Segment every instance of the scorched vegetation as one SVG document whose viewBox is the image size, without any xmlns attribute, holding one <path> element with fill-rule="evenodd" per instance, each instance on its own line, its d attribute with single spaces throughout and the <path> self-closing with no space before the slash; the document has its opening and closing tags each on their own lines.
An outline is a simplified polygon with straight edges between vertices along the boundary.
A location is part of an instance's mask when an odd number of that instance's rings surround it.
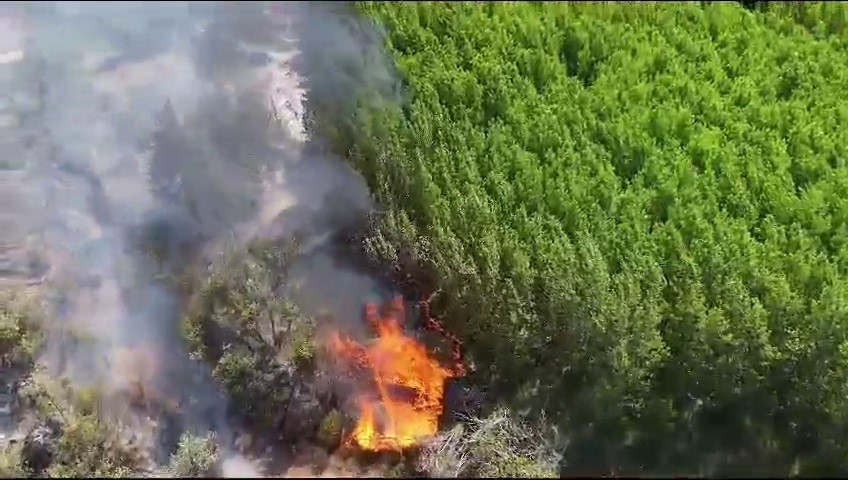
<svg viewBox="0 0 848 480">
<path fill-rule="evenodd" d="M 433 296 L 433 308 L 465 341 L 479 380 L 491 382 L 493 392 L 532 412 L 543 412 L 570 437 L 563 464 L 573 470 L 725 474 L 835 474 L 848 472 L 848 395 L 848 115 L 848 55 L 844 36 L 848 8 L 843 4 L 764 5 L 748 10 L 735 3 L 380 3 L 360 4 L 360 10 L 384 27 L 391 57 L 404 79 L 404 100 L 400 105 L 364 94 L 353 108 L 311 98 L 314 131 L 324 136 L 364 174 L 383 208 L 364 243 L 375 258 L 413 277 L 417 288 Z"/>
</svg>

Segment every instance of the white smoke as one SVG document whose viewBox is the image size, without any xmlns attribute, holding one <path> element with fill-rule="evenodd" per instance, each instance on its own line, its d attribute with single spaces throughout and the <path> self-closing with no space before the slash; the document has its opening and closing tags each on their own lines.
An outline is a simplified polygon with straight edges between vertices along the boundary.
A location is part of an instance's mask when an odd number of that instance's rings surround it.
<svg viewBox="0 0 848 480">
<path fill-rule="evenodd" d="M 259 470 L 248 460 L 244 457 L 238 454 L 232 454 L 223 460 L 221 465 L 222 471 L 222 476 L 225 478 L 257 478 L 262 476 Z"/>
<path fill-rule="evenodd" d="M 14 55 L 15 71 L 6 90 L 18 110 L 13 123 L 25 161 L 20 171 L 27 190 L 20 193 L 21 204 L 36 205 L 14 222 L 49 261 L 49 280 L 55 288 L 56 319 L 44 361 L 76 382 L 106 381 L 109 388 L 122 389 L 141 375 L 151 391 L 165 392 L 180 404 L 188 428 L 216 430 L 226 452 L 232 437 L 226 418 L 226 399 L 204 369 L 187 358 L 178 333 L 179 301 L 162 279 L 190 262 L 212 254 L 223 244 L 243 242 L 254 235 L 301 235 L 311 254 L 295 270 L 304 287 L 296 291 L 309 309 L 335 305 L 339 315 L 358 311 L 355 304 L 379 288 L 373 279 L 340 265 L 319 247 L 332 233 L 370 208 L 370 197 L 363 181 L 338 160 L 312 149 L 303 124 L 305 86 L 301 71 L 306 63 L 334 78 L 335 64 L 304 57 L 299 41 L 356 57 L 355 40 L 337 12 L 294 4 L 194 2 L 42 2 L 17 5 L 22 39 Z M 248 461 L 230 452 L 224 467 L 233 476 L 253 476 L 256 472 Z M 344 95 L 338 88 L 328 89 L 320 79 L 313 89 Z M 368 73 L 384 80 L 391 76 L 372 68 Z M 153 357 L 156 361 L 125 360 L 135 355 Z"/>
</svg>

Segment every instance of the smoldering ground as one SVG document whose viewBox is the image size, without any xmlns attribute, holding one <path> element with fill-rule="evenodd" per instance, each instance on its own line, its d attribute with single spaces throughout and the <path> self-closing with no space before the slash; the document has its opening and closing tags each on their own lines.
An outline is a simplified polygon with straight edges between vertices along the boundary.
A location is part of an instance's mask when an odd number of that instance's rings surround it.
<svg viewBox="0 0 848 480">
<path fill-rule="evenodd" d="M 396 83 L 374 36 L 343 8 L 327 4 L 227 2 L 39 2 L 19 6 L 24 55 L 7 78 L 9 103 L 21 107 L 16 115 L 25 190 L 21 202 L 35 206 L 15 219 L 21 231 L 29 232 L 28 247 L 39 249 L 50 268 L 48 278 L 56 309 L 43 360 L 57 373 L 83 384 L 95 382 L 107 389 L 121 391 L 134 381 L 178 404 L 184 428 L 217 431 L 225 449 L 231 436 L 226 416 L 226 398 L 204 368 L 186 357 L 179 335 L 180 301 L 162 278 L 212 256 L 225 245 L 240 244 L 255 236 L 298 236 L 307 251 L 293 269 L 293 294 L 310 314 L 326 308 L 339 320 L 359 319 L 363 299 L 386 296 L 379 282 L 347 265 L 322 244 L 333 232 L 359 220 L 372 205 L 364 182 L 305 133 L 303 95 L 325 96 L 327 102 L 351 102 L 347 95 L 370 88 L 392 93 Z"/>
</svg>

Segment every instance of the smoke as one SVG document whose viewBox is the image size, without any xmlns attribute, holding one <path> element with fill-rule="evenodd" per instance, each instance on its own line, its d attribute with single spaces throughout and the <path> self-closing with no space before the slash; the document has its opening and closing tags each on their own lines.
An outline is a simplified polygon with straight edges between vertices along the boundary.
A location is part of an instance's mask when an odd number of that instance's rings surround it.
<svg viewBox="0 0 848 480">
<path fill-rule="evenodd" d="M 255 478 L 260 476 L 260 472 L 246 459 L 239 455 L 231 455 L 223 460 L 221 465 L 223 478 Z"/>
<path fill-rule="evenodd" d="M 358 318 L 363 300 L 386 295 L 378 282 L 343 262 L 326 244 L 335 232 L 360 219 L 372 204 L 364 182 L 307 135 L 303 120 L 305 94 L 349 108 L 358 92 L 371 88 L 392 93 L 397 86 L 374 37 L 342 7 L 325 4 L 237 2 L 37 2 L 18 5 L 14 13 L 22 52 L 9 76 L 6 102 L 14 107 L 14 129 L 23 162 L 18 171 L 26 188 L 15 197 L 29 208 L 13 220 L 30 248 L 39 248 L 49 261 L 49 281 L 54 287 L 57 318 L 49 338 L 44 361 L 79 384 L 96 382 L 114 390 L 128 389 L 134 381 L 178 404 L 185 428 L 218 431 L 217 438 L 230 439 L 225 397 L 203 366 L 187 359 L 179 335 L 179 300 L 165 279 L 190 263 L 213 256 L 224 244 L 241 244 L 255 236 L 298 236 L 305 247 L 303 259 L 292 269 L 297 285 L 290 291 L 311 314 L 327 308 L 338 318 Z M 252 466 L 240 457 L 227 457 L 226 470 L 253 473 Z"/>
</svg>

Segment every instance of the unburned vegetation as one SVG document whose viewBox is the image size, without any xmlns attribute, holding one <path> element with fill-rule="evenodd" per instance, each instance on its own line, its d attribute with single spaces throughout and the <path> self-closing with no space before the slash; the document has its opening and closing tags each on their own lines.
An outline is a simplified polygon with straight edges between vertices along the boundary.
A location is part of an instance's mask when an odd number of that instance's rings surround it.
<svg viewBox="0 0 848 480">
<path fill-rule="evenodd" d="M 232 414 L 259 427 L 283 433 L 290 440 L 308 440 L 316 435 L 320 424 L 330 408 L 317 391 L 320 374 L 314 367 L 314 320 L 301 314 L 293 303 L 283 295 L 288 269 L 297 252 L 297 242 L 255 241 L 246 247 L 234 249 L 204 271 L 189 304 L 184 325 L 184 334 L 195 357 L 201 358 L 212 365 L 214 378 L 219 381 L 230 396 Z"/>
<path fill-rule="evenodd" d="M 412 278 L 413 288 L 433 297 L 432 308 L 465 342 L 479 382 L 517 411 L 544 412 L 568 440 L 561 465 L 567 470 L 758 475 L 835 474 L 846 471 L 844 437 L 848 422 L 844 380 L 848 371 L 846 218 L 848 90 L 843 32 L 847 8 L 841 3 L 765 4 L 748 10 L 734 3 L 428 3 L 363 3 L 358 9 L 385 29 L 386 44 L 404 82 L 404 102 L 384 101 L 363 91 L 355 108 L 311 98 L 314 132 L 325 137 L 363 173 L 381 205 L 363 244 L 375 260 Z"/>
</svg>

